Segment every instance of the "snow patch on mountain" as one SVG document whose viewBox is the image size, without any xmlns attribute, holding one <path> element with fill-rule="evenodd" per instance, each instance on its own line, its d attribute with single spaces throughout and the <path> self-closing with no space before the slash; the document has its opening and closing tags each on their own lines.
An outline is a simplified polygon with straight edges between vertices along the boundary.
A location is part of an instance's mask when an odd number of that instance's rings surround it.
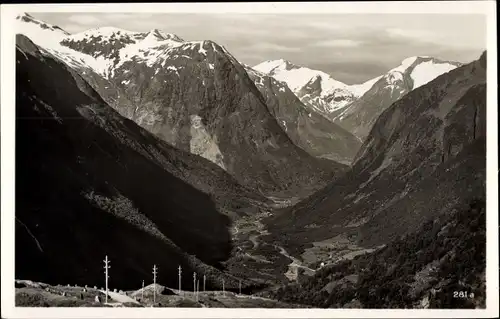
<svg viewBox="0 0 500 319">
<path fill-rule="evenodd" d="M 382 75 L 360 84 L 356 84 L 349 86 L 350 91 L 353 92 L 356 97 L 360 97 L 365 93 L 381 78 L 382 78 Z"/>
<path fill-rule="evenodd" d="M 105 26 L 107 27 L 102 27 L 90 29 L 79 33 L 74 34 L 69 36 L 72 40 L 76 41 L 80 41 L 85 40 L 90 38 L 94 38 L 101 37 L 103 41 L 108 41 L 114 37 L 129 36 L 133 36 L 132 37 L 138 33 L 110 26 Z"/>
<path fill-rule="evenodd" d="M 265 74 L 269 74 L 274 68 L 276 68 L 284 63 L 286 63 L 286 61 L 282 59 L 278 60 L 271 60 L 263 62 L 253 67 L 250 67 L 254 70 L 261 72 Z"/>
<path fill-rule="evenodd" d="M 294 92 L 304 104 L 308 105 L 323 114 L 328 114 L 343 108 L 351 103 L 354 99 L 358 98 L 371 88 L 380 77 L 369 80 L 364 83 L 353 85 L 348 85 L 342 82 L 336 80 L 331 76 L 323 71 L 315 70 L 293 64 L 287 60 L 279 59 L 281 60 L 266 61 L 253 67 L 254 70 L 270 76 L 279 81 L 285 82 L 290 89 Z"/>
<path fill-rule="evenodd" d="M 414 57 L 409 57 L 403 60 L 399 66 L 389 71 L 390 72 L 396 71 L 400 72 L 404 72 L 414 64 L 418 58 L 417 56 L 412 56 Z"/>
<path fill-rule="evenodd" d="M 456 66 L 451 64 L 445 63 L 435 63 L 431 59 L 431 61 L 424 62 L 417 65 L 412 71 L 410 75 L 413 81 L 413 89 L 414 89 L 426 84 L 439 76 L 452 70 L 456 68 Z"/>
<path fill-rule="evenodd" d="M 283 126 L 286 132 L 287 131 L 288 131 L 287 125 L 285 124 L 287 124 L 285 120 L 282 120 Z"/>
<path fill-rule="evenodd" d="M 189 55 L 181 54 L 189 48 L 194 49 L 206 56 L 207 52 L 205 48 L 207 41 L 197 41 L 187 42 L 175 35 L 155 29 L 148 32 L 135 32 L 114 27 L 103 27 L 91 29 L 72 35 L 59 28 L 48 25 L 25 14 L 18 16 L 16 27 L 18 33 L 22 33 L 39 46 L 45 49 L 71 66 L 80 69 L 88 68 L 108 79 L 115 76 L 115 70 L 122 67 L 124 63 L 131 61 L 147 64 L 148 68 L 160 63 L 164 67 L 171 55 L 192 59 Z M 83 53 L 78 46 L 87 46 L 87 52 Z M 99 47 L 107 47 L 107 53 L 103 52 Z M 212 47 L 217 50 L 216 46 L 212 42 Z M 178 74 L 177 69 L 173 70 Z"/>
<path fill-rule="evenodd" d="M 26 36 L 37 45 L 60 59 L 72 67 L 79 69 L 89 68 L 103 74 L 108 66 L 108 61 L 102 57 L 96 58 L 69 48 L 59 43 L 70 35 L 67 32 L 57 27 L 51 26 L 26 14 L 17 16 L 15 27 L 16 33 L 22 34 Z"/>
<path fill-rule="evenodd" d="M 178 70 L 179 69 L 174 66 L 169 66 L 165 69 L 171 71 L 175 71 L 176 75 L 179 76 Z"/>
<path fill-rule="evenodd" d="M 413 82 L 412 89 L 415 89 L 431 81 L 437 77 L 454 69 L 459 65 L 456 63 L 450 63 L 434 59 L 429 56 L 413 56 L 403 60 L 399 66 L 389 71 L 386 76 L 388 83 L 392 84 L 396 81 L 403 81 L 403 74 L 409 73 L 409 75 Z"/>
<path fill-rule="evenodd" d="M 200 47 L 199 46 L 199 51 L 197 51 L 201 54 L 206 55 L 207 53 L 207 49 L 206 51 L 203 47 L 205 42 L 204 41 L 200 41 L 199 45 Z"/>
<path fill-rule="evenodd" d="M 334 80 L 331 76 L 324 72 L 303 67 L 296 66 L 285 60 L 279 60 L 275 61 L 267 61 L 252 68 L 273 77 L 280 81 L 286 82 L 289 88 L 293 91 L 295 91 L 301 88 L 312 80 L 318 76 L 321 80 L 322 86 L 325 91 L 330 91 L 336 88 L 345 88 L 348 86 L 341 82 Z"/>
</svg>

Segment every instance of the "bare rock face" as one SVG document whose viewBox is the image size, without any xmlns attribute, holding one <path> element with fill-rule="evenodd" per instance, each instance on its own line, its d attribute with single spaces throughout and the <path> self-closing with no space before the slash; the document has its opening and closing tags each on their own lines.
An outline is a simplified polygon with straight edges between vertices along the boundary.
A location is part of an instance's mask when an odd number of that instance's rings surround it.
<svg viewBox="0 0 500 319">
<path fill-rule="evenodd" d="M 101 47 L 95 37 L 87 36 L 77 40 L 68 38 L 61 44 L 97 57 L 106 48 L 107 56 L 120 57 L 112 61 L 104 77 L 115 85 L 131 103 L 110 102 L 120 113 L 175 147 L 206 158 L 224 169 L 243 185 L 270 195 L 289 193 L 307 195 L 333 178 L 342 170 L 343 166 L 313 157 L 293 143 L 267 108 L 266 101 L 237 60 L 226 50 L 212 41 L 184 42 L 178 38 L 160 41 L 158 45 L 142 50 L 128 56 L 123 52 L 133 45 L 141 45 L 146 39 L 141 40 L 140 35 L 122 36 L 125 40 L 111 49 L 107 46 L 121 37 L 109 37 Z M 107 96 L 103 88 L 94 86 L 102 95 Z M 135 44 L 127 43 L 132 37 Z"/>
<path fill-rule="evenodd" d="M 479 60 L 457 68 L 410 92 L 393 104 L 381 114 L 359 152 L 352 168 L 345 176 L 282 214 L 269 221 L 270 231 L 298 253 L 305 244 L 334 237 L 339 234 L 353 236 L 363 247 L 372 247 L 386 243 L 404 234 L 413 231 L 427 219 L 448 212 L 470 200 L 474 196 L 485 197 L 486 78 L 485 59 L 483 55 Z M 312 224 L 320 225 L 313 228 L 307 226 Z"/>
<path fill-rule="evenodd" d="M 105 101 L 122 115 L 138 124 L 172 146 L 204 157 L 225 170 L 242 185 L 269 195 L 305 197 L 336 177 L 344 167 L 331 162 L 313 157 L 293 143 L 267 108 L 266 101 L 236 59 L 222 47 L 211 41 L 185 41 L 174 35 L 155 30 L 147 32 L 133 32 L 110 27 L 94 29 L 71 35 L 52 26 L 45 30 L 39 26 L 45 23 L 30 17 L 19 16 L 16 22 L 20 31 L 80 74 Z"/>
<path fill-rule="evenodd" d="M 361 143 L 356 137 L 317 112 L 311 110 L 303 104 L 293 92 L 288 88 L 287 84 L 248 67 L 246 67 L 246 71 L 266 100 L 266 103 L 270 112 L 278 121 L 278 123 L 294 143 L 315 157 L 329 159 L 336 162 L 349 165 L 352 161 Z"/>
</svg>

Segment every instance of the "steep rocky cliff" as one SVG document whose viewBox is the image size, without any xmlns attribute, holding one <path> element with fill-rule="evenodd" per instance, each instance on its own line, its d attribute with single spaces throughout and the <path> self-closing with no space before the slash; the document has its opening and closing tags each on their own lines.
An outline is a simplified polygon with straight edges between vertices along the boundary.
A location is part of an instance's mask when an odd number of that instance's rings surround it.
<svg viewBox="0 0 500 319">
<path fill-rule="evenodd" d="M 362 143 L 356 137 L 339 126 L 335 124 L 319 113 L 308 109 L 288 87 L 286 83 L 277 80 L 260 72 L 254 70 L 249 67 L 246 67 L 247 72 L 265 98 L 267 106 L 282 128 L 295 144 L 299 146 L 315 157 L 330 159 L 337 162 L 349 165 L 352 161 Z"/>
</svg>

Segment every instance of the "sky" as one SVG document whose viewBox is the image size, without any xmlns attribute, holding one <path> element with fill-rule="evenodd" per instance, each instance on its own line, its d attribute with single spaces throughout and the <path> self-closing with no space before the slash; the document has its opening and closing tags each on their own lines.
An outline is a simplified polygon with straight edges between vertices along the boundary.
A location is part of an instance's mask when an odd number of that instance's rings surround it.
<svg viewBox="0 0 500 319">
<path fill-rule="evenodd" d="M 399 65 L 402 60 L 411 56 L 425 55 L 451 61 L 468 62 L 477 59 L 486 47 L 486 16 L 477 14 L 310 14 L 249 14 L 139 13 L 62 13 L 36 12 L 31 15 L 50 24 L 54 24 L 71 33 L 75 33 L 98 27 L 111 26 L 133 31 L 141 32 L 158 29 L 168 33 L 173 33 L 186 40 L 212 40 L 225 47 L 240 61 L 252 66 L 267 60 L 284 59 L 296 64 L 323 71 L 332 75 L 335 79 L 348 84 L 360 83 L 378 76 Z"/>
</svg>

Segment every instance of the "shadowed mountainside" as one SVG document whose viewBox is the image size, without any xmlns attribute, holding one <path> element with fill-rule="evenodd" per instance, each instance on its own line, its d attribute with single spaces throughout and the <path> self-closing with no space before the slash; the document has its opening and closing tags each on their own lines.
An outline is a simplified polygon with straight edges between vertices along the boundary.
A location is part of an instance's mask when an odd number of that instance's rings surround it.
<svg viewBox="0 0 500 319">
<path fill-rule="evenodd" d="M 35 45 L 26 37 L 17 35 L 16 102 L 16 277 L 54 283 L 103 284 L 103 257 L 108 254 L 113 266 L 109 284 L 119 288 L 136 287 L 144 278 L 150 278 L 152 264 L 158 265 L 163 274 L 176 273 L 179 263 L 187 271 L 195 271 L 208 274 L 207 286 L 220 285 L 213 279 L 225 277 L 228 286 L 238 284 L 230 275 L 224 275 L 216 268 L 228 257 L 231 250 L 230 218 L 223 212 L 241 204 L 240 213 L 248 213 L 258 208 L 251 205 L 264 199 L 240 186 L 219 167 L 200 157 L 173 148 L 112 109 L 101 98 L 75 71 Z M 173 287 L 178 282 L 174 276 L 160 275 L 159 280 Z M 192 287 L 192 281 L 187 278 L 185 288 Z"/>
</svg>

